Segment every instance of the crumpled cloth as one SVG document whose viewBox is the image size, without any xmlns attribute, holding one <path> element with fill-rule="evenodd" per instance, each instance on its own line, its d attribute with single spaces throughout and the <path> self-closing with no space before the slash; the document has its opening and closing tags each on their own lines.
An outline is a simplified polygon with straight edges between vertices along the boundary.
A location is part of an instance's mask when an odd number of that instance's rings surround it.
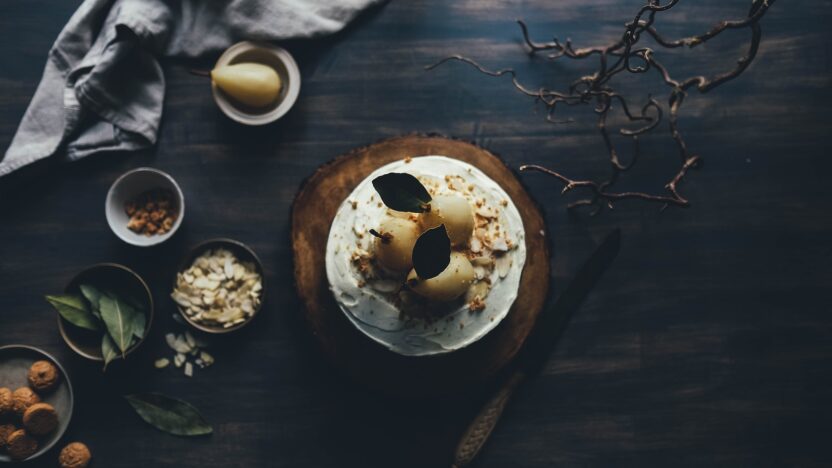
<svg viewBox="0 0 832 468">
<path fill-rule="evenodd" d="M 240 40 L 270 41 L 318 36 L 338 32 L 363 9 L 382 0 L 85 0 L 73 15 L 58 37 L 49 53 L 42 79 L 13 139 L 0 164 L 0 176 L 56 153 L 63 147 L 68 158 L 73 161 L 98 152 L 144 149 L 155 143 L 161 118 L 165 88 L 164 74 L 158 60 L 162 57 L 196 57 L 210 53 L 218 53 Z"/>
</svg>

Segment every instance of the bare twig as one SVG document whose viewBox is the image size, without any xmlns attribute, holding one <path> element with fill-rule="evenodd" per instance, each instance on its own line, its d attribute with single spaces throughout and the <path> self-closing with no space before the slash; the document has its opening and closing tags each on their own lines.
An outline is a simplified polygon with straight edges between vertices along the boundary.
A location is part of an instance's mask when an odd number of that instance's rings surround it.
<svg viewBox="0 0 832 468">
<path fill-rule="evenodd" d="M 702 158 L 690 151 L 678 127 L 678 113 L 690 88 L 705 93 L 743 73 L 757 55 L 761 38 L 760 20 L 776 0 L 754 0 L 746 17 L 731 21 L 720 21 L 703 34 L 677 39 L 669 39 L 662 35 L 655 25 L 657 15 L 676 6 L 680 0 L 670 0 L 663 4 L 660 0 L 649 0 L 626 26 L 621 38 L 606 46 L 581 48 L 575 49 L 569 39 L 562 43 L 556 38 L 549 42 L 540 43 L 532 40 L 526 25 L 522 20 L 518 20 L 524 40 L 531 54 L 547 52 L 550 60 L 562 58 L 583 59 L 595 56 L 599 58 L 598 68 L 594 73 L 576 79 L 564 93 L 543 88 L 533 90 L 523 86 L 513 69 L 489 70 L 470 58 L 458 55 L 447 57 L 425 68 L 429 70 L 450 61 L 459 61 L 467 64 L 484 74 L 495 77 L 510 76 L 514 87 L 522 93 L 542 102 L 547 108 L 547 121 L 554 123 L 566 122 L 554 117 L 558 105 L 584 105 L 594 103 L 598 118 L 597 127 L 604 141 L 612 171 L 608 179 L 601 181 L 571 179 L 558 171 L 538 165 L 522 165 L 520 171 L 538 171 L 553 177 L 565 185 L 562 194 L 577 188 L 587 189 L 590 197 L 577 200 L 569 204 L 569 208 L 592 207 L 595 214 L 605 206 L 612 207 L 614 202 L 629 199 L 638 199 L 661 204 L 663 208 L 669 206 L 687 207 L 691 204 L 677 189 L 690 170 L 700 165 Z M 645 104 L 635 112 L 627 100 L 608 84 L 618 73 L 645 73 L 655 68 L 670 91 L 667 103 L 668 128 L 679 152 L 680 165 L 677 172 L 664 187 L 666 194 L 654 194 L 639 192 L 619 192 L 612 189 L 622 173 L 631 169 L 637 162 L 639 151 L 639 136 L 654 130 L 663 118 L 663 107 L 654 97 L 648 96 Z M 738 59 L 736 67 L 712 76 L 699 75 L 680 80 L 673 78 L 669 70 L 656 58 L 653 50 L 648 47 L 636 47 L 645 32 L 663 48 L 695 47 L 714 38 L 729 29 L 750 29 L 750 41 L 746 54 Z M 619 134 L 632 140 L 634 149 L 629 162 L 623 164 L 607 129 L 606 120 L 613 106 L 619 106 L 628 120 L 640 126 L 630 129 L 620 129 Z"/>
</svg>

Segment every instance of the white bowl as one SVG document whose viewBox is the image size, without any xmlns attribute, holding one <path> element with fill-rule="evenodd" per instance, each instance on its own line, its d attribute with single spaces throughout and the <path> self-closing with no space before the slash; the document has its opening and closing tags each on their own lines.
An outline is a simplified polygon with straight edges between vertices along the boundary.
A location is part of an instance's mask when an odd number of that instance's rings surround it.
<svg viewBox="0 0 832 468">
<path fill-rule="evenodd" d="M 300 91 L 301 79 L 298 65 L 288 51 L 273 44 L 244 41 L 229 47 L 220 57 L 216 63 L 215 67 L 241 63 L 258 63 L 272 67 L 277 73 L 281 80 L 282 86 L 279 97 L 273 104 L 265 108 L 255 108 L 238 102 L 219 89 L 213 81 L 211 82 L 212 92 L 215 101 L 222 111 L 230 118 L 240 123 L 248 125 L 264 125 L 275 121 L 287 113 L 297 100 Z"/>
<path fill-rule="evenodd" d="M 105 204 L 105 214 L 111 230 L 121 239 L 131 245 L 147 247 L 159 244 L 171 237 L 178 229 L 181 224 L 185 214 L 185 207 L 184 196 L 179 186 L 171 176 L 157 169 L 144 167 L 132 170 L 122 175 L 113 183 L 108 192 Z M 145 192 L 154 189 L 166 189 L 171 191 L 176 198 L 175 202 L 178 209 L 178 216 L 171 230 L 163 234 L 149 236 L 131 231 L 127 226 L 130 218 L 125 211 L 125 204 Z"/>
</svg>

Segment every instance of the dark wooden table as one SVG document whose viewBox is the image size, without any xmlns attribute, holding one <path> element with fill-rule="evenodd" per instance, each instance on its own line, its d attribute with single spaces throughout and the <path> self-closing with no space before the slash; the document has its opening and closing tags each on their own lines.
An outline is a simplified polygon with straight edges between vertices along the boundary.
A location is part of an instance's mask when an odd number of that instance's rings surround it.
<svg viewBox="0 0 832 468">
<path fill-rule="evenodd" d="M 189 74 L 181 63 L 166 63 L 168 86 L 163 125 L 156 149 L 142 154 L 111 154 L 71 164 L 38 168 L 0 179 L 0 344 L 27 343 L 54 353 L 68 368 L 77 389 L 76 412 L 67 438 L 88 442 L 100 467 L 201 466 L 367 467 L 446 466 L 454 438 L 488 391 L 487 383 L 453 400 L 405 401 L 369 392 L 341 376 L 324 361 L 306 330 L 292 284 L 288 216 L 294 192 L 318 165 L 359 145 L 408 132 L 437 132 L 473 141 L 503 156 L 512 165 L 542 163 L 589 176 L 604 175 L 606 155 L 587 113 L 571 126 L 552 126 L 504 80 L 485 78 L 456 63 L 426 74 L 421 67 L 450 53 L 465 53 L 492 67 L 515 66 L 529 85 L 561 84 L 590 70 L 589 64 L 551 63 L 526 57 L 513 18 L 525 17 L 540 38 L 571 36 L 580 45 L 612 40 L 642 0 L 503 2 L 499 1 L 396 1 L 363 15 L 350 29 L 332 38 L 286 44 L 301 64 L 304 81 L 298 105 L 279 124 L 246 129 L 225 118 L 212 102 L 206 80 Z M 554 247 L 555 283 L 560 288 L 604 233 L 619 225 L 624 235 L 622 253 L 566 332 L 543 373 L 520 390 L 479 461 L 481 467 L 618 466 L 828 466 L 832 393 L 831 208 L 829 132 L 832 107 L 832 9 L 827 1 L 795 0 L 777 3 L 763 22 L 764 38 L 760 56 L 743 77 L 707 95 L 692 94 L 680 124 L 707 164 L 682 185 L 694 207 L 659 212 L 654 204 L 624 203 L 596 218 L 568 216 L 557 183 L 529 173 L 522 178 L 546 209 Z M 154 370 L 152 360 L 170 354 L 162 336 L 175 329 L 173 303 L 166 299 L 174 269 L 189 245 L 220 235 L 248 242 L 263 258 L 270 285 L 269 302 L 254 326 L 214 347 L 217 364 L 189 379 L 176 370 Z M 62 342 L 43 294 L 60 291 L 79 268 L 101 261 L 123 262 L 147 278 L 158 302 L 157 319 L 147 344 L 126 363 L 102 374 L 98 366 L 75 356 Z M 2 0 L 0 16 L 0 147 L 6 148 L 36 86 L 50 45 L 79 2 L 63 0 Z M 145 250 L 124 245 L 107 229 L 103 209 L 106 190 L 119 173 L 143 165 L 158 167 L 178 178 L 190 205 L 182 230 L 164 246 Z M 120 397 L 123 393 L 156 390 L 187 399 L 201 409 L 216 428 L 211 438 L 183 439 L 159 433 L 140 421 Z M 748 1 L 685 2 L 665 25 L 668 36 L 699 31 L 717 20 L 741 15 Z M 720 42 L 667 58 L 679 74 L 730 66 L 746 34 L 737 33 Z M 636 186 L 659 190 L 676 160 L 662 134 L 646 139 Z M 51 453 L 36 466 L 53 466 L 56 455 Z"/>
</svg>

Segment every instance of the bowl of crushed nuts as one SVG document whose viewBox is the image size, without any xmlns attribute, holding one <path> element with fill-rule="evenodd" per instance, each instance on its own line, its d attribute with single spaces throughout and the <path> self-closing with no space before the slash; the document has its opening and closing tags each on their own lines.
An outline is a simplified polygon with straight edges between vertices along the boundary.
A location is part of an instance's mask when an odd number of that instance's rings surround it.
<svg viewBox="0 0 832 468">
<path fill-rule="evenodd" d="M 166 173 L 154 168 L 138 168 L 123 174 L 112 184 L 107 195 L 105 206 L 105 214 L 111 230 L 121 239 L 131 245 L 146 247 L 160 244 L 172 236 L 180 226 L 184 215 L 185 206 L 183 193 L 174 179 Z"/>
<path fill-rule="evenodd" d="M 225 333 L 240 329 L 249 323 L 261 308 L 264 299 L 265 287 L 265 276 L 261 262 L 252 249 L 240 242 L 229 239 L 213 239 L 201 243 L 194 247 L 184 259 L 175 278 L 171 297 L 177 305 L 182 317 L 193 327 L 206 333 Z"/>
</svg>

